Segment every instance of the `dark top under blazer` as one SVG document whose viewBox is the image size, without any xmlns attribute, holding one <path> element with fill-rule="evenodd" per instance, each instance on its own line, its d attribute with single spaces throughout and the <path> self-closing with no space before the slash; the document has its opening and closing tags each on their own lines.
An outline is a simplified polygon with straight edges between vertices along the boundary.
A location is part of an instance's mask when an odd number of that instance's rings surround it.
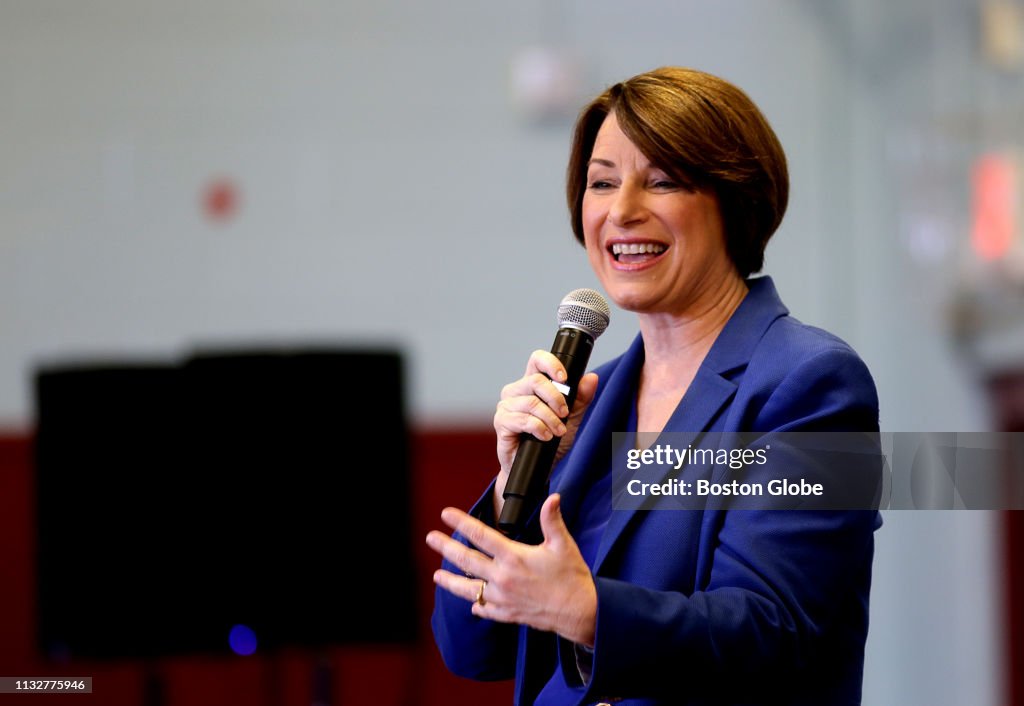
<svg viewBox="0 0 1024 706">
<path fill-rule="evenodd" d="M 516 678 L 516 704 L 530 704 L 556 669 L 577 689 L 579 705 L 621 699 L 623 704 L 859 704 L 860 700 L 874 532 L 881 522 L 876 511 L 726 511 L 707 509 L 703 511 L 613 511 L 592 567 L 597 591 L 597 626 L 590 682 L 582 684 L 571 644 L 551 633 L 475 618 L 468 603 L 438 588 L 432 622 L 436 641 L 447 667 L 457 675 L 483 680 Z M 839 338 L 790 317 L 769 277 L 748 280 L 749 292 L 717 338 L 666 427 L 666 431 L 877 431 L 879 403 L 870 373 L 855 352 Z M 637 374 L 644 357 L 639 335 L 625 354 L 597 369 L 600 384 L 573 446 L 552 472 L 551 489 L 562 494 L 563 516 L 572 518 L 588 473 L 607 470 L 611 435 L 635 399 Z M 493 525 L 490 488 L 472 511 Z"/>
</svg>

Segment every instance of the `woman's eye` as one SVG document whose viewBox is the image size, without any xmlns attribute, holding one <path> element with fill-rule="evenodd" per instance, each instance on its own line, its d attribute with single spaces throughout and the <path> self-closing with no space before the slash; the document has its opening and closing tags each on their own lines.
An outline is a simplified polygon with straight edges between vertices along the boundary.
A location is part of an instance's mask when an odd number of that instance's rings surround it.
<svg viewBox="0 0 1024 706">
<path fill-rule="evenodd" d="M 653 184 L 654 188 L 663 189 L 673 189 L 678 187 L 677 183 L 673 181 L 665 179 L 656 180 Z"/>
<path fill-rule="evenodd" d="M 595 180 L 590 183 L 588 188 L 593 189 L 601 189 L 610 188 L 611 186 L 610 182 L 602 180 Z"/>
</svg>

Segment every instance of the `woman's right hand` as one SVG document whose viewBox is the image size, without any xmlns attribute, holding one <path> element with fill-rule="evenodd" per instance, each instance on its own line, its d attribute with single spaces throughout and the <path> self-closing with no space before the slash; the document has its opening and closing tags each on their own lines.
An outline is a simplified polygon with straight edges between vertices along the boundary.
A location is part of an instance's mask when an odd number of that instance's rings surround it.
<svg viewBox="0 0 1024 706">
<path fill-rule="evenodd" d="M 527 432 L 542 441 L 562 437 L 555 459 L 560 459 L 571 446 L 580 421 L 596 392 L 598 379 L 596 373 L 589 373 L 581 377 L 572 414 L 567 410 L 565 398 L 551 381 L 565 382 L 566 370 L 558 358 L 548 351 L 536 350 L 531 354 L 523 377 L 505 386 L 502 390 L 494 418 L 494 423 L 497 439 L 497 454 L 500 467 L 495 488 L 495 512 L 499 517 L 503 503 L 503 492 L 519 443 L 520 433 Z"/>
</svg>

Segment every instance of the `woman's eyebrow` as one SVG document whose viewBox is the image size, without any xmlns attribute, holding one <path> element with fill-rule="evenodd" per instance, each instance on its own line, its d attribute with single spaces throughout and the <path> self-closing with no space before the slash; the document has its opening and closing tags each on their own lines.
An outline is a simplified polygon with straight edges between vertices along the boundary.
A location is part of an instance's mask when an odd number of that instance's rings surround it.
<svg viewBox="0 0 1024 706">
<path fill-rule="evenodd" d="M 593 158 L 588 161 L 587 165 L 588 167 L 593 164 L 598 164 L 600 165 L 614 168 L 616 166 L 614 162 L 605 159 L 599 158 Z"/>
</svg>

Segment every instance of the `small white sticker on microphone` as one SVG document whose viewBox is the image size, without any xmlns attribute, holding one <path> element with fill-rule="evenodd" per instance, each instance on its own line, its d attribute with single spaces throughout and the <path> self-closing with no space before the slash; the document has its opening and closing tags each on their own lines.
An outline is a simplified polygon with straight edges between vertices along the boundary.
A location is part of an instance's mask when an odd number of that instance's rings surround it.
<svg viewBox="0 0 1024 706">
<path fill-rule="evenodd" d="M 552 383 L 558 391 L 564 395 L 569 395 L 570 391 L 570 387 L 562 383 L 557 382 L 552 380 Z"/>
</svg>

